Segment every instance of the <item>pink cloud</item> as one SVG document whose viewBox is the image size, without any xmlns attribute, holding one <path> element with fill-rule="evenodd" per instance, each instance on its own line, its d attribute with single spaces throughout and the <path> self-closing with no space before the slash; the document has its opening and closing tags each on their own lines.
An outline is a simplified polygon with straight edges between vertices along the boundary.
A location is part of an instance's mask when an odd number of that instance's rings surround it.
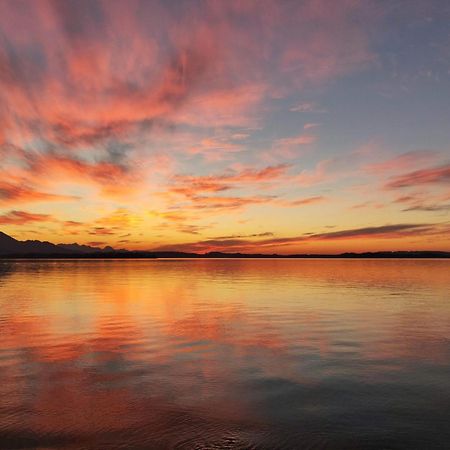
<svg viewBox="0 0 450 450">
<path fill-rule="evenodd" d="M 393 189 L 407 187 L 434 184 L 448 184 L 450 181 L 450 164 L 436 167 L 418 170 L 401 175 L 396 176 L 386 183 L 385 187 L 389 189 Z"/>
<path fill-rule="evenodd" d="M 295 180 L 299 185 L 304 186 L 309 186 L 317 184 L 334 180 L 336 176 L 336 173 L 331 173 L 330 169 L 334 160 L 328 159 L 327 160 L 323 160 L 317 163 L 316 167 L 312 170 L 302 170 Z"/>
<path fill-rule="evenodd" d="M 304 130 L 306 130 L 311 129 L 320 126 L 320 124 L 318 123 L 307 123 L 303 126 Z"/>
<path fill-rule="evenodd" d="M 194 197 L 200 193 L 205 192 L 220 192 L 241 187 L 241 186 L 256 185 L 263 183 L 273 182 L 285 176 L 290 166 L 285 164 L 273 166 L 269 166 L 262 169 L 244 169 L 240 171 L 232 171 L 224 174 L 205 176 L 200 176 L 178 175 L 173 178 L 173 182 L 168 191 L 171 193 L 179 194 L 188 197 Z"/>
<path fill-rule="evenodd" d="M 383 174 L 389 172 L 408 169 L 414 167 L 420 166 L 426 163 L 428 163 L 434 160 L 439 156 L 438 152 L 427 150 L 420 150 L 416 151 L 411 151 L 379 163 L 371 163 L 362 168 L 367 172 L 379 174 Z"/>
<path fill-rule="evenodd" d="M 352 18 L 359 13 L 369 20 L 366 3 L 345 2 L 337 8 L 332 1 L 311 0 L 293 5 L 274 3 L 261 8 L 258 2 L 249 1 L 246 8 L 237 8 L 229 2 L 205 2 L 201 9 L 185 5 L 183 13 L 160 2 L 145 4 L 130 0 L 125 6 L 119 2 L 90 2 L 73 4 L 68 2 L 35 2 L 27 4 L 27 14 L 23 13 L 21 2 L 3 2 L 0 11 L 1 25 L 7 34 L 13 51 L 22 54 L 20 64 L 12 64 L 14 56 L 0 48 L 0 63 L 6 69 L 2 78 L 2 102 L 12 114 L 0 114 L 3 135 L 23 135 L 26 128 L 30 135 L 35 134 L 31 122 L 40 120 L 40 131 L 53 135 L 53 128 L 62 122 L 70 124 L 69 142 L 62 135 L 62 141 L 71 146 L 74 139 L 87 143 L 112 126 L 119 126 L 121 134 L 131 122 L 161 119 L 204 126 L 240 125 L 254 123 L 260 105 L 270 88 L 283 83 L 293 89 L 308 83 L 323 82 L 364 65 L 373 58 L 368 48 L 365 26 Z M 271 67 L 278 58 L 282 47 L 281 61 L 288 74 L 281 73 Z M 45 65 L 37 58 L 27 57 L 31 48 L 45 59 Z M 11 117 L 21 117 L 16 123 Z"/>
</svg>

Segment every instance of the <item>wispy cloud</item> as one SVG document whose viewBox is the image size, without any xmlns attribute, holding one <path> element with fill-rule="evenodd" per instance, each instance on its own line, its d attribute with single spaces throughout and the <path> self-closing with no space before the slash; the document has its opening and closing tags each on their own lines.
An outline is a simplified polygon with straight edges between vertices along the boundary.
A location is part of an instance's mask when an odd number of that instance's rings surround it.
<svg viewBox="0 0 450 450">
<path fill-rule="evenodd" d="M 327 197 L 321 196 L 312 196 L 314 197 L 309 197 L 288 201 L 281 201 L 280 203 L 284 204 L 288 206 L 303 206 L 320 203 L 325 201 Z"/>
<path fill-rule="evenodd" d="M 321 125 L 318 123 L 306 123 L 303 127 L 304 130 L 307 130 L 318 127 Z"/>
<path fill-rule="evenodd" d="M 410 151 L 381 162 L 368 164 L 363 167 L 364 170 L 370 173 L 383 174 L 395 171 L 411 169 L 411 168 L 418 167 L 436 160 L 439 155 L 439 152 L 428 150 L 419 150 L 415 151 Z"/>
<path fill-rule="evenodd" d="M 406 173 L 406 174 L 395 176 L 386 183 L 385 187 L 389 189 L 394 189 L 414 186 L 418 186 L 432 184 L 446 184 L 450 183 L 450 164 L 419 170 Z"/>
<path fill-rule="evenodd" d="M 194 198 L 202 193 L 209 192 L 221 192 L 246 186 L 256 186 L 261 184 L 273 182 L 285 176 L 286 172 L 290 167 L 287 163 L 274 166 L 270 166 L 260 169 L 254 169 L 248 168 L 238 171 L 231 171 L 223 174 L 203 176 L 179 175 L 173 177 L 172 184 L 168 187 L 168 192 L 181 195 L 190 198 Z"/>
<path fill-rule="evenodd" d="M 54 218 L 50 215 L 46 214 L 31 213 L 25 211 L 13 210 L 0 215 L 0 224 L 11 225 L 22 225 L 31 223 L 36 222 L 53 222 Z"/>
<path fill-rule="evenodd" d="M 317 103 L 313 102 L 302 102 L 290 108 L 291 113 L 292 112 L 309 113 L 326 113 L 327 111 L 326 109 L 318 105 Z"/>
<path fill-rule="evenodd" d="M 80 198 L 76 196 L 65 195 L 43 192 L 34 189 L 25 185 L 17 185 L 10 183 L 0 181 L 0 205 L 6 205 L 23 203 L 42 202 L 63 202 L 76 200 Z"/>
<path fill-rule="evenodd" d="M 204 252 L 213 251 L 249 251 L 266 253 L 271 251 L 274 248 L 280 248 L 284 246 L 293 246 L 300 244 L 321 241 L 336 241 L 352 239 L 365 239 L 369 238 L 388 239 L 393 239 L 403 237 L 412 236 L 445 234 L 450 230 L 450 226 L 443 224 L 394 224 L 379 226 L 348 229 L 323 233 L 305 233 L 299 236 L 283 237 L 274 237 L 266 239 L 244 239 L 236 236 L 208 239 L 191 243 L 180 244 L 164 248 L 169 249 L 183 251 L 200 251 Z"/>
</svg>

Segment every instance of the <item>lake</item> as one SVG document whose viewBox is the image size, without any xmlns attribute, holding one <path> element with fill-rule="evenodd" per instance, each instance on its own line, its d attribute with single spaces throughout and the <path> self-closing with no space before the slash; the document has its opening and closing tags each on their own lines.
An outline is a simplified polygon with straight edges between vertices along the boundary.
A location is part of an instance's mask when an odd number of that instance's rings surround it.
<svg viewBox="0 0 450 450">
<path fill-rule="evenodd" d="M 6 449 L 410 449 L 448 449 L 450 438 L 450 260 L 271 260 L 60 260 L 0 261 L 0 447 Z"/>
</svg>

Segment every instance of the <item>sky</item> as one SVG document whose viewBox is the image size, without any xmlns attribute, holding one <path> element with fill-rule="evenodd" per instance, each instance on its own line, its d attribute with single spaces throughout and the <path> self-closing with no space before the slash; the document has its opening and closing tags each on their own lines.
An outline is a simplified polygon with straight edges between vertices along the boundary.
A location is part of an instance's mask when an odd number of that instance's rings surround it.
<svg viewBox="0 0 450 450">
<path fill-rule="evenodd" d="M 20 240 L 33 239 L 130 249 L 278 253 L 338 253 L 348 251 L 413 250 L 450 250 L 450 3 L 446 0 L 244 0 L 190 1 L 0 0 L 0 230 Z"/>
</svg>

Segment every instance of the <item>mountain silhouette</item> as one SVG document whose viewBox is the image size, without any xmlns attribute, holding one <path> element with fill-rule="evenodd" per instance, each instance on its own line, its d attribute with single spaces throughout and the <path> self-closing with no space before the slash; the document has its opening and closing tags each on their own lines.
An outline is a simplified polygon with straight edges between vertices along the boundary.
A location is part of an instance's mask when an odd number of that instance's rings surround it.
<svg viewBox="0 0 450 450">
<path fill-rule="evenodd" d="M 75 243 L 69 244 L 55 244 L 45 241 L 32 240 L 20 241 L 0 231 L 0 258 L 21 258 L 25 257 L 34 258 L 210 258 L 214 259 L 227 258 L 330 258 L 450 258 L 450 252 L 440 251 L 389 251 L 354 253 L 328 254 L 296 254 L 286 255 L 253 253 L 255 254 L 212 252 L 203 254 L 172 251 L 133 251 L 122 249 L 115 249 L 109 246 L 102 248 Z"/>
<path fill-rule="evenodd" d="M 39 255 L 55 255 L 60 256 L 78 254 L 83 255 L 90 254 L 116 252 L 114 251 L 116 250 L 109 246 L 102 248 L 85 245 L 81 245 L 76 243 L 70 244 L 55 244 L 45 241 L 33 240 L 19 241 L 0 231 L 0 256 L 17 256 L 24 255 L 28 256 Z"/>
</svg>

